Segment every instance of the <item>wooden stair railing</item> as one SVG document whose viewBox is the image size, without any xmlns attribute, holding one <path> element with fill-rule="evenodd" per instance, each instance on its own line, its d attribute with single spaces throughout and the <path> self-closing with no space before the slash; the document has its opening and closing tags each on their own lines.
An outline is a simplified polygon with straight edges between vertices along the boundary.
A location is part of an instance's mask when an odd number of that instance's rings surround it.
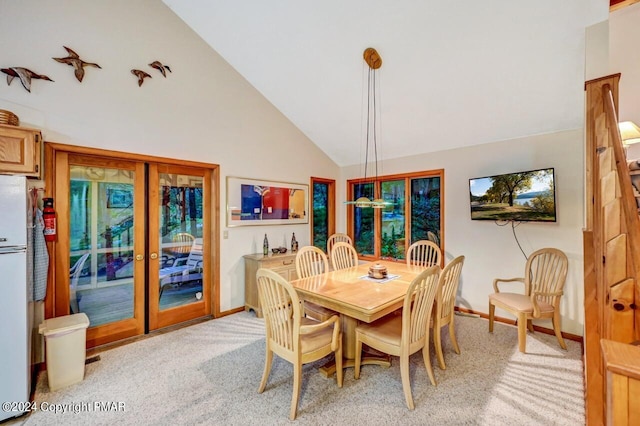
<svg viewBox="0 0 640 426">
<path fill-rule="evenodd" d="M 640 289 L 637 279 L 640 275 L 640 223 L 625 154 L 618 129 L 616 108 L 619 74 L 586 83 L 587 97 L 586 140 L 587 144 L 587 226 L 584 232 L 585 322 L 585 352 L 586 420 L 589 425 L 603 425 L 611 414 L 611 391 L 607 385 L 606 372 L 601 346 L 602 339 L 627 344 L 639 339 L 636 300 L 640 300 Z M 633 397 L 640 399 L 640 394 Z"/>
</svg>

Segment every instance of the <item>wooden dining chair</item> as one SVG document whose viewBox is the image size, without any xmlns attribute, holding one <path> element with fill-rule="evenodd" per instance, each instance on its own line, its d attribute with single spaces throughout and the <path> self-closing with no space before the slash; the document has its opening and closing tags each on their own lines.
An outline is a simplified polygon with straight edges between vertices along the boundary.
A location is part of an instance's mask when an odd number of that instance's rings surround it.
<svg viewBox="0 0 640 426">
<path fill-rule="evenodd" d="M 335 244 L 339 242 L 345 242 L 351 245 L 354 245 L 350 236 L 344 233 L 333 233 L 327 240 L 327 255 L 330 260 L 331 256 L 331 252 Z"/>
<path fill-rule="evenodd" d="M 297 252 L 295 260 L 296 271 L 298 278 L 305 278 L 322 274 L 329 271 L 329 266 L 326 254 L 320 249 L 314 246 L 304 246 Z M 305 316 L 313 318 L 320 321 L 325 321 L 334 315 L 338 315 L 336 312 L 305 300 L 304 305 L 304 310 Z"/>
<path fill-rule="evenodd" d="M 360 375 L 362 352 L 362 345 L 365 344 L 372 348 L 390 355 L 400 357 L 400 369 L 405 400 L 409 409 L 415 409 L 411 391 L 409 371 L 409 356 L 422 348 L 423 360 L 431 382 L 435 387 L 436 383 L 430 359 L 429 346 L 429 322 L 431 318 L 433 305 L 438 290 L 440 266 L 433 266 L 421 272 L 410 284 L 404 299 L 402 315 L 387 315 L 371 323 L 362 323 L 356 327 L 356 354 L 354 378 L 359 379 Z"/>
<path fill-rule="evenodd" d="M 256 274 L 258 293 L 266 330 L 266 345 L 264 369 L 258 392 L 262 393 L 265 389 L 271 368 L 274 353 L 283 359 L 293 364 L 293 390 L 289 418 L 293 421 L 296 416 L 302 378 L 302 365 L 316 361 L 330 354 L 335 353 L 337 387 L 342 387 L 343 381 L 342 356 L 342 335 L 338 316 L 334 316 L 323 322 L 319 322 L 303 317 L 300 300 L 294 288 L 282 276 L 271 270 L 260 268 Z"/>
<path fill-rule="evenodd" d="M 454 307 L 459 284 L 460 277 L 465 258 L 464 256 L 458 256 L 446 265 L 440 274 L 439 279 L 439 290 L 436 296 L 432 325 L 434 329 L 434 343 L 440 368 L 444 370 L 446 366 L 443 353 L 441 332 L 443 327 L 448 325 L 450 338 L 455 352 L 460 355 L 460 349 L 456 338 L 454 322 L 455 312 Z"/>
<path fill-rule="evenodd" d="M 434 242 L 426 240 L 420 240 L 412 244 L 407 251 L 406 257 L 406 261 L 408 265 L 428 267 L 435 265 L 441 265 L 441 258 L 442 256 L 440 247 Z"/>
<path fill-rule="evenodd" d="M 358 255 L 356 250 L 351 244 L 344 242 L 337 242 L 333 247 L 331 253 L 332 265 L 334 270 L 346 269 L 347 268 L 354 267 L 358 265 Z"/>
<path fill-rule="evenodd" d="M 526 330 L 533 332 L 532 320 L 546 318 L 551 319 L 553 328 L 561 349 L 567 349 L 561 333 L 560 303 L 566 278 L 568 266 L 568 260 L 566 254 L 556 248 L 544 248 L 536 251 L 530 255 L 526 263 L 524 277 L 505 279 L 498 278 L 494 280 L 493 285 L 495 292 L 489 296 L 489 332 L 493 332 L 495 307 L 506 310 L 517 317 L 519 351 L 524 353 L 526 349 Z M 520 282 L 524 284 L 524 291 L 519 293 L 507 292 L 501 292 L 498 285 L 499 282 L 507 283 L 512 282 Z"/>
</svg>

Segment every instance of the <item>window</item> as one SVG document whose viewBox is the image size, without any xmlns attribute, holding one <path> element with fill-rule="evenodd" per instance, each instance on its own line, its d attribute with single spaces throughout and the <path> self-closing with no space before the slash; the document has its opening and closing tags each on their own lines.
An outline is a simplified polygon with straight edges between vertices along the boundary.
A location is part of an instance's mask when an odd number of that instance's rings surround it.
<svg viewBox="0 0 640 426">
<path fill-rule="evenodd" d="M 313 245 L 325 251 L 328 237 L 335 232 L 335 180 L 311 177 L 311 198 L 313 201 L 313 205 L 311 217 L 311 229 L 312 233 L 311 240 Z"/>
<path fill-rule="evenodd" d="M 348 199 L 354 200 L 361 196 L 373 198 L 374 193 L 380 194 L 386 205 L 382 209 L 368 208 L 359 208 L 349 205 L 347 213 L 348 231 L 360 256 L 366 258 L 404 259 L 406 251 L 411 243 L 420 240 L 430 240 L 435 242 L 443 249 L 444 207 L 441 201 L 444 181 L 444 170 L 438 170 L 379 177 L 375 180 L 364 183 L 360 179 L 348 180 Z"/>
</svg>

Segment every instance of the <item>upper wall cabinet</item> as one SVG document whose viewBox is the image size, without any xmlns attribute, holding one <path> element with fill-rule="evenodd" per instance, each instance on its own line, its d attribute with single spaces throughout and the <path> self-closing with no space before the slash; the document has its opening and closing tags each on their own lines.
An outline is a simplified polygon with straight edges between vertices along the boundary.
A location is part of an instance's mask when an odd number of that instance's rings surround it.
<svg viewBox="0 0 640 426">
<path fill-rule="evenodd" d="M 0 173 L 7 174 L 16 174 L 41 179 L 42 136 L 40 131 L 26 128 L 7 125 L 0 125 Z"/>
</svg>

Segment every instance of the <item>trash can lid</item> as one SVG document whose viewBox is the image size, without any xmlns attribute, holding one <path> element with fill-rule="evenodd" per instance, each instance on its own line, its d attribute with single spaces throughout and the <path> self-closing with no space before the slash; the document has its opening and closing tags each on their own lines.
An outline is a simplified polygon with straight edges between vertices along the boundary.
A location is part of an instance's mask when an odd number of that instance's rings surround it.
<svg viewBox="0 0 640 426">
<path fill-rule="evenodd" d="M 73 314 L 44 320 L 45 321 L 39 325 L 39 333 L 45 336 L 72 331 L 74 330 L 88 327 L 90 323 L 86 313 Z"/>
</svg>

